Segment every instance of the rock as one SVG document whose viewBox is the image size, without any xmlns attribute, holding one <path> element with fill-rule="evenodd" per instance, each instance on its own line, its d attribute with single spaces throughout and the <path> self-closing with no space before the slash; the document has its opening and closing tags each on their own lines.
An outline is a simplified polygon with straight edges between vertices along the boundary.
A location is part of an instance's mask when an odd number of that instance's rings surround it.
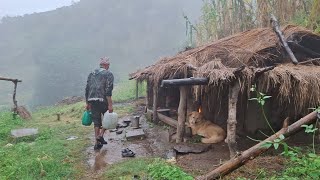
<svg viewBox="0 0 320 180">
<path fill-rule="evenodd" d="M 14 145 L 10 143 L 7 144 L 3 147 L 9 148 L 7 147 L 12 147 Z"/>
<path fill-rule="evenodd" d="M 125 133 L 127 140 L 139 139 L 141 139 L 145 138 L 145 134 L 143 130 L 144 129 L 130 129 L 126 130 L 126 135 Z"/>
<path fill-rule="evenodd" d="M 15 138 L 22 137 L 30 136 L 38 134 L 38 129 L 36 128 L 24 128 L 22 129 L 17 129 L 11 130 L 11 135 L 15 137 Z"/>
<path fill-rule="evenodd" d="M 194 144 L 182 143 L 178 143 L 180 144 L 176 144 L 174 147 L 175 150 L 180 153 L 200 153 L 205 152 L 212 148 L 211 144 Z"/>
<path fill-rule="evenodd" d="M 66 139 L 67 140 L 74 140 L 79 138 L 76 136 L 71 136 Z"/>
<path fill-rule="evenodd" d="M 172 149 L 170 149 L 170 150 L 166 152 L 166 162 L 175 164 L 176 162 L 176 150 Z"/>
</svg>

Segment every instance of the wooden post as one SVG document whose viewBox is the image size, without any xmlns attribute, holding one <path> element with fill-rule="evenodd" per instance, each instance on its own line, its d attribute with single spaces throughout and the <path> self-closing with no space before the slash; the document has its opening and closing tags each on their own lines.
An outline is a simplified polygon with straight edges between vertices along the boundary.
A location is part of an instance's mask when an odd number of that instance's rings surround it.
<svg viewBox="0 0 320 180">
<path fill-rule="evenodd" d="M 139 97 L 139 93 L 138 95 L 139 91 L 138 93 L 139 89 L 139 83 L 137 79 L 136 82 L 136 99 L 140 98 Z"/>
<path fill-rule="evenodd" d="M 187 87 L 185 86 L 181 86 L 180 89 L 180 98 L 178 110 L 178 121 L 177 132 L 177 136 L 176 143 L 181 143 L 183 140 L 183 138 L 185 130 L 186 111 L 187 105 Z"/>
<path fill-rule="evenodd" d="M 149 107 L 149 83 L 147 79 L 146 93 L 145 102 L 146 106 L 145 108 L 145 112 L 146 114 Z"/>
<path fill-rule="evenodd" d="M 154 83 L 153 90 L 153 121 L 154 123 L 158 123 L 157 111 L 158 101 L 158 86 L 155 84 Z"/>
<path fill-rule="evenodd" d="M 17 85 L 18 81 L 14 80 L 16 81 L 13 81 L 14 85 L 13 100 L 14 106 L 13 110 L 14 112 L 13 117 L 15 118 L 17 114 L 17 106 L 18 108 L 16 97 L 16 93 Z"/>
<path fill-rule="evenodd" d="M 263 145 L 267 142 L 274 142 L 275 139 L 279 138 L 280 135 L 282 135 L 286 138 L 298 132 L 302 129 L 301 125 L 307 124 L 307 125 L 315 122 L 317 117 L 317 113 L 316 112 L 312 112 L 289 126 L 288 127 L 288 122 L 284 121 L 284 123 L 283 128 L 278 131 L 278 132 L 257 144 L 245 151 L 244 151 L 235 158 L 228 161 L 222 165 L 220 167 L 216 168 L 207 174 L 203 176 L 196 177 L 197 180 L 217 179 L 216 178 L 220 179 L 224 176 L 243 165 L 247 162 L 253 159 L 269 149 L 270 147 L 269 148 L 261 146 Z"/>
<path fill-rule="evenodd" d="M 237 117 L 236 118 L 237 111 L 237 104 L 238 96 L 240 89 L 240 85 L 238 81 L 237 80 L 234 84 L 229 86 L 229 107 L 227 125 L 227 137 L 225 140 L 226 143 L 228 143 L 228 145 L 230 153 L 230 159 L 234 158 L 237 153 L 236 131 Z"/>
</svg>

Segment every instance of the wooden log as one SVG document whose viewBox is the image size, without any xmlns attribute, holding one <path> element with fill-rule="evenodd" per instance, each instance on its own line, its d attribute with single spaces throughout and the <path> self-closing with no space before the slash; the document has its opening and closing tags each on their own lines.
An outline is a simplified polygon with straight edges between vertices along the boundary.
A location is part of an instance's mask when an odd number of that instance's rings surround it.
<svg viewBox="0 0 320 180">
<path fill-rule="evenodd" d="M 209 81 L 208 78 L 195 78 L 191 77 L 193 78 L 176 79 L 166 80 L 162 80 L 161 87 L 172 86 L 177 86 L 194 85 L 204 85 L 208 84 Z"/>
<path fill-rule="evenodd" d="M 8 81 L 17 82 L 22 82 L 22 80 L 15 79 L 9 78 L 0 77 L 0 80 Z"/>
<path fill-rule="evenodd" d="M 180 89 L 180 98 L 178 110 L 178 120 L 177 133 L 177 137 L 176 142 L 179 143 L 183 142 L 183 138 L 185 130 L 186 111 L 187 107 L 187 87 L 185 86 L 181 86 Z"/>
<path fill-rule="evenodd" d="M 159 120 L 160 120 L 165 123 L 175 128 L 177 128 L 178 124 L 177 120 L 174 119 L 166 116 L 160 113 L 157 113 Z M 149 108 L 147 111 L 152 113 L 152 112 Z"/>
<path fill-rule="evenodd" d="M 157 112 L 158 100 L 158 86 L 154 85 L 153 88 L 153 122 L 157 124 L 158 122 Z"/>
<path fill-rule="evenodd" d="M 237 151 L 236 133 L 237 117 L 236 118 L 237 112 L 237 106 L 238 96 L 240 89 L 240 85 L 238 81 L 237 80 L 234 84 L 229 86 L 229 108 L 227 124 L 227 137 L 225 140 L 226 143 L 228 143 L 228 145 L 230 153 L 230 159 L 234 158 L 237 153 L 238 149 Z"/>
<path fill-rule="evenodd" d="M 178 122 L 176 120 L 164 115 L 160 113 L 158 113 L 158 116 L 159 120 L 160 120 L 169 125 L 175 128 L 177 128 L 178 124 Z"/>
<path fill-rule="evenodd" d="M 240 167 L 250 160 L 254 159 L 262 153 L 270 149 L 266 147 L 262 147 L 262 145 L 269 141 L 273 142 L 274 140 L 278 138 L 281 134 L 285 136 L 286 138 L 296 133 L 302 129 L 302 125 L 306 124 L 310 124 L 315 122 L 317 118 L 317 114 L 316 112 L 312 112 L 289 126 L 285 125 L 288 122 L 284 121 L 284 127 L 280 130 L 278 132 L 245 151 L 240 154 L 235 158 L 228 161 L 222 165 L 207 174 L 206 175 L 197 177 L 196 179 L 201 180 L 213 179 L 220 178 L 226 175 L 236 169 Z"/>
<path fill-rule="evenodd" d="M 277 35 L 281 43 L 285 49 L 289 56 L 294 65 L 298 64 L 298 61 L 294 55 L 292 51 L 288 45 L 281 30 L 280 30 L 278 21 L 277 20 L 274 15 L 271 15 L 271 20 L 270 20 L 273 27 L 273 29 Z"/>
</svg>

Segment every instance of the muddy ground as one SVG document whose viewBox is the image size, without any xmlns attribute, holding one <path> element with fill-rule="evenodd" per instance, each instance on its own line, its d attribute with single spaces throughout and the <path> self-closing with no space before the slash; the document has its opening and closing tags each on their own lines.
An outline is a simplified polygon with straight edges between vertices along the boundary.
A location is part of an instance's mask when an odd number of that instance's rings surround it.
<svg viewBox="0 0 320 180">
<path fill-rule="evenodd" d="M 142 139 L 126 140 L 125 135 L 125 131 L 131 131 L 131 127 L 122 128 L 123 133 L 119 135 L 114 132 L 107 132 L 104 137 L 109 142 L 100 151 L 96 152 L 93 150 L 94 134 L 91 134 L 91 138 L 92 146 L 88 147 L 86 151 L 88 159 L 87 162 L 92 172 L 89 179 L 99 179 L 102 172 L 107 170 L 107 166 L 128 159 L 121 156 L 121 149 L 128 148 L 136 153 L 136 157 L 158 157 L 165 158 L 168 151 L 173 148 L 174 143 L 170 143 L 169 132 L 171 132 L 170 128 L 166 126 L 154 125 L 147 121 L 146 117 L 143 114 L 143 108 L 139 107 L 135 113 L 118 119 L 120 123 L 125 120 L 132 119 L 134 115 L 140 114 L 140 124 L 145 133 L 145 138 Z M 185 171 L 193 175 L 193 176 L 202 175 L 212 170 L 229 159 L 229 152 L 227 144 L 223 142 L 212 145 L 207 152 L 196 154 L 188 153 L 190 154 L 177 154 L 177 160 L 176 164 L 182 168 Z M 279 156 L 277 152 L 273 151 L 269 151 L 269 152 L 249 162 L 244 166 L 224 178 L 225 179 L 235 179 L 238 177 L 255 178 L 259 177 L 259 169 L 263 169 L 268 172 L 279 171 L 283 169 L 285 160 L 283 157 Z M 247 149 L 257 143 L 244 137 L 238 139 L 238 147 L 242 151 Z M 301 141 L 293 141 L 298 144 L 301 143 L 306 144 L 305 138 L 301 138 Z"/>
</svg>

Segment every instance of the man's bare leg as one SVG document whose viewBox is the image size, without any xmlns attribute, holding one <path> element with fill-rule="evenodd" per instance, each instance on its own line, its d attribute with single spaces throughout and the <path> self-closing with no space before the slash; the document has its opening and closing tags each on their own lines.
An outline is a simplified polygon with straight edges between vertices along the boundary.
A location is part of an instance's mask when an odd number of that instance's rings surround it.
<svg viewBox="0 0 320 180">
<path fill-rule="evenodd" d="M 105 128 L 101 128 L 100 131 L 99 136 L 103 137 L 106 130 Z"/>
<path fill-rule="evenodd" d="M 97 138 L 99 137 L 100 133 L 100 128 L 98 127 L 94 127 L 95 134 L 96 144 L 98 144 Z"/>
</svg>

